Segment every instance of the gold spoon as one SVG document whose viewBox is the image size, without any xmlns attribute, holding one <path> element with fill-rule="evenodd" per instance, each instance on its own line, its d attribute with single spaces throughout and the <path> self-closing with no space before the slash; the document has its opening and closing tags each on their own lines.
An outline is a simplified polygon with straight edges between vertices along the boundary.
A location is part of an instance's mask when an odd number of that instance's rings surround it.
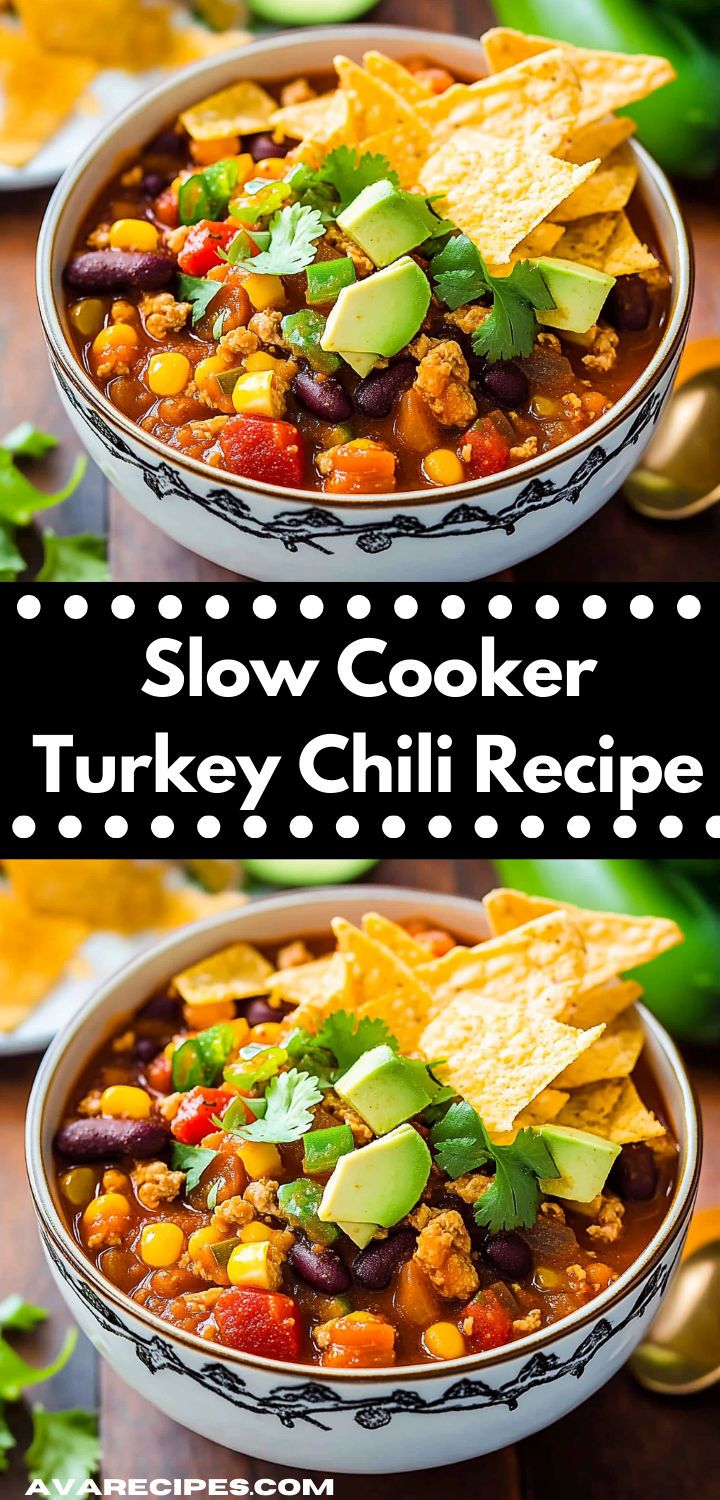
<svg viewBox="0 0 720 1500">
<path fill-rule="evenodd" d="M 640 1384 L 652 1391 L 666 1395 L 686 1395 L 701 1391 L 720 1382 L 720 1238 L 715 1238 L 696 1249 L 684 1259 L 661 1310 L 650 1330 L 648 1338 L 640 1344 L 630 1360 L 630 1369 Z"/>
<path fill-rule="evenodd" d="M 641 514 L 654 520 L 677 521 L 696 515 L 720 502 L 720 445 L 717 440 L 720 429 L 720 362 L 701 370 L 675 389 L 662 419 L 643 457 L 642 463 L 625 482 L 624 493 L 631 506 Z"/>
</svg>

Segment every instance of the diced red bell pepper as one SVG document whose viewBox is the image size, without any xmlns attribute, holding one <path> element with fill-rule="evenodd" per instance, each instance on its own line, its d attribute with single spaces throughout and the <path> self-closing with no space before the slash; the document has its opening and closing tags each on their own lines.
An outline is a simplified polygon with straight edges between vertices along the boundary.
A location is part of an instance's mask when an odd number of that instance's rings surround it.
<svg viewBox="0 0 720 1500">
<path fill-rule="evenodd" d="M 220 444 L 224 455 L 225 467 L 234 473 L 263 482 L 290 487 L 300 487 L 303 483 L 306 459 L 304 440 L 295 424 L 263 417 L 237 416 L 226 423 L 220 433 Z"/>
<path fill-rule="evenodd" d="M 192 227 L 178 256 L 178 265 L 182 272 L 197 277 L 205 277 L 210 269 L 220 263 L 219 249 L 225 250 L 238 231 L 238 226 L 234 224 L 202 220 Z"/>
<path fill-rule="evenodd" d="M 171 1127 L 172 1133 L 179 1142 L 193 1146 L 199 1144 L 204 1137 L 216 1130 L 212 1117 L 217 1116 L 221 1118 L 231 1101 L 237 1096 L 232 1091 L 197 1086 L 186 1093 L 183 1097 Z M 248 1111 L 248 1119 L 254 1118 Z"/>
<path fill-rule="evenodd" d="M 480 1352 L 499 1347 L 510 1341 L 512 1337 L 512 1317 L 492 1288 L 479 1292 L 476 1296 L 459 1314 L 459 1324 L 473 1352 Z M 468 1333 L 469 1322 L 473 1326 Z"/>
<path fill-rule="evenodd" d="M 224 1292 L 215 1305 L 215 1315 L 222 1343 L 231 1348 L 264 1357 L 287 1361 L 298 1360 L 301 1352 L 302 1328 L 299 1310 L 294 1299 L 286 1295 L 248 1287 L 230 1289 Z"/>
<path fill-rule="evenodd" d="M 471 478 L 487 477 L 508 467 L 510 460 L 510 444 L 489 417 L 481 417 L 461 438 L 458 445 L 458 453 L 467 466 Z"/>
</svg>

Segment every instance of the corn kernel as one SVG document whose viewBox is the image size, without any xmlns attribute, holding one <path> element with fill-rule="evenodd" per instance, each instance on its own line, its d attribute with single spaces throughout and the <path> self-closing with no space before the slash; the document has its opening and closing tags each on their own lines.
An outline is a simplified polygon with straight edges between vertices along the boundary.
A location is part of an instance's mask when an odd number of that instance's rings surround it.
<svg viewBox="0 0 720 1500">
<path fill-rule="evenodd" d="M 284 362 L 262 351 L 258 351 L 247 356 L 244 361 L 245 370 L 248 372 L 265 371 L 271 370 L 276 371 L 282 368 Z"/>
<path fill-rule="evenodd" d="M 104 355 L 112 351 L 136 346 L 138 342 L 138 332 L 129 324 L 120 322 L 100 330 L 92 343 L 92 353 L 97 356 Z"/>
<path fill-rule="evenodd" d="M 277 1269 L 271 1258 L 271 1248 L 268 1241 L 238 1245 L 232 1252 L 228 1260 L 227 1271 L 231 1285 L 245 1285 L 270 1290 L 274 1289 L 277 1283 Z"/>
<path fill-rule="evenodd" d="M 257 1220 L 253 1220 L 241 1229 L 239 1237 L 242 1242 L 248 1244 L 253 1244 L 271 1240 L 273 1231 L 269 1227 Z"/>
<path fill-rule="evenodd" d="M 270 308 L 283 306 L 285 302 L 285 292 L 281 278 L 277 275 L 252 273 L 243 280 L 243 286 L 254 309 L 259 311 Z"/>
<path fill-rule="evenodd" d="M 100 1195 L 90 1201 L 84 1210 L 82 1221 L 84 1228 L 89 1229 L 102 1222 L 106 1223 L 111 1221 L 119 1229 L 124 1228 L 129 1220 L 131 1211 L 128 1199 L 122 1193 L 110 1192 Z"/>
<path fill-rule="evenodd" d="M 193 1029 L 201 1030 L 221 1022 L 234 1020 L 235 1010 L 234 1002 L 228 1001 L 220 1001 L 213 1003 L 192 1005 L 188 1004 L 183 1007 L 183 1015 L 186 1025 Z"/>
<path fill-rule="evenodd" d="M 284 158 L 271 157 L 258 160 L 254 165 L 254 176 L 270 179 L 279 180 L 283 178 L 287 169 L 287 164 Z"/>
<path fill-rule="evenodd" d="M 166 1044 L 163 1050 L 164 1056 L 172 1060 L 173 1055 L 179 1044 L 174 1038 Z"/>
<path fill-rule="evenodd" d="M 233 406 L 238 413 L 246 415 L 257 415 L 271 418 L 280 416 L 284 407 L 281 388 L 279 387 L 275 373 L 271 370 L 252 372 L 239 376 L 233 389 L 232 396 Z"/>
<path fill-rule="evenodd" d="M 151 1102 L 149 1094 L 142 1088 L 126 1085 L 112 1085 L 103 1091 L 101 1098 L 101 1112 L 105 1115 L 135 1119 L 147 1119 L 150 1114 Z"/>
<path fill-rule="evenodd" d="M 194 380 L 198 389 L 210 395 L 216 401 L 220 395 L 220 389 L 216 383 L 216 376 L 231 368 L 236 361 L 236 357 L 228 350 L 221 350 L 217 354 L 209 356 L 198 362 L 194 371 Z"/>
<path fill-rule="evenodd" d="M 237 1149 L 237 1155 L 242 1162 L 249 1178 L 258 1179 L 264 1176 L 272 1176 L 281 1170 L 281 1159 L 279 1153 L 274 1145 L 260 1142 L 248 1142 Z"/>
<path fill-rule="evenodd" d="M 463 482 L 465 472 L 462 462 L 451 449 L 436 449 L 425 456 L 422 467 L 426 478 L 438 486 L 446 486 Z"/>
<path fill-rule="evenodd" d="M 249 1030 L 248 1044 L 267 1046 L 276 1044 L 280 1037 L 283 1029 L 282 1025 L 277 1022 L 266 1021 L 258 1024 Z"/>
<path fill-rule="evenodd" d="M 153 251 L 157 249 L 160 238 L 158 230 L 147 220 L 131 218 L 122 218 L 115 221 L 112 225 L 109 232 L 109 241 L 111 248 L 138 251 Z"/>
<path fill-rule="evenodd" d="M 423 1334 L 423 1344 L 426 1352 L 436 1359 L 447 1360 L 461 1357 L 465 1352 L 465 1342 L 462 1335 L 456 1326 L 449 1322 L 441 1321 L 431 1325 Z"/>
<path fill-rule="evenodd" d="M 192 1261 L 201 1260 L 202 1252 L 211 1245 L 219 1242 L 226 1237 L 223 1232 L 210 1226 L 206 1226 L 198 1229 L 191 1234 L 188 1240 L 188 1253 Z"/>
<path fill-rule="evenodd" d="M 99 298 L 87 298 L 79 300 L 69 308 L 69 319 L 73 326 L 82 336 L 94 338 L 102 329 L 105 310 L 104 302 Z"/>
<path fill-rule="evenodd" d="M 190 362 L 184 354 L 174 351 L 151 355 L 147 369 L 147 383 L 150 390 L 160 396 L 170 396 L 179 394 L 187 385 L 191 372 Z"/>
<path fill-rule="evenodd" d="M 146 1225 L 142 1231 L 140 1242 L 140 1255 L 145 1264 L 154 1268 L 165 1268 L 175 1264 L 182 1253 L 184 1245 L 184 1237 L 180 1226 L 173 1222 L 159 1222 Z"/>
<path fill-rule="evenodd" d="M 240 147 L 240 142 L 238 136 L 229 136 L 205 140 L 192 141 L 190 149 L 193 160 L 199 165 L 206 166 L 218 161 L 237 155 Z"/>
<path fill-rule="evenodd" d="M 239 1017 L 233 1021 L 232 1025 L 233 1031 L 233 1048 L 238 1049 L 246 1044 L 249 1033 L 249 1028 L 247 1020 L 243 1017 Z"/>
</svg>

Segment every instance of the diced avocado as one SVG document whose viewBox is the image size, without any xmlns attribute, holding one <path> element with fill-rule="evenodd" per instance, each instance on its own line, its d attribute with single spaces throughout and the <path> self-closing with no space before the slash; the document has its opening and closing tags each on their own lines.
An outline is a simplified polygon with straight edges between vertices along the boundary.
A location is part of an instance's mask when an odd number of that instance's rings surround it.
<svg viewBox="0 0 720 1500">
<path fill-rule="evenodd" d="M 606 299 L 615 282 L 615 278 L 590 266 L 558 258 L 544 257 L 533 262 L 541 273 L 555 304 L 554 308 L 537 310 L 537 318 L 541 324 L 576 333 L 584 333 L 596 323 Z"/>
<path fill-rule="evenodd" d="M 378 267 L 385 267 L 422 243 L 438 229 L 438 218 L 430 209 L 422 195 L 405 192 L 385 179 L 367 186 L 338 217 L 337 222 L 340 228 L 358 244 Z"/>
<path fill-rule="evenodd" d="M 385 1135 L 398 1125 L 419 1113 L 431 1102 L 435 1089 L 430 1087 L 429 1075 L 424 1067 L 416 1068 L 413 1064 L 386 1045 L 380 1045 L 363 1054 L 335 1084 L 335 1091 L 355 1109 L 377 1135 Z"/>
<path fill-rule="evenodd" d="M 279 1187 L 277 1196 L 279 1205 L 286 1213 L 290 1222 L 303 1229 L 314 1242 L 328 1244 L 337 1238 L 338 1231 L 333 1223 L 320 1222 L 318 1213 L 323 1195 L 321 1186 L 302 1177 L 292 1182 L 283 1184 Z"/>
<path fill-rule="evenodd" d="M 377 354 L 354 351 L 339 350 L 340 357 L 362 378 L 366 377 L 376 365 L 381 357 Z"/>
<path fill-rule="evenodd" d="M 211 1255 L 219 1267 L 226 1268 L 231 1255 L 233 1251 L 240 1243 L 239 1237 L 233 1237 L 215 1243 L 210 1246 Z"/>
<path fill-rule="evenodd" d="M 344 1124 L 324 1129 L 311 1130 L 303 1136 L 304 1157 L 303 1166 L 306 1173 L 323 1173 L 332 1171 L 338 1159 L 343 1155 L 354 1149 L 354 1141 L 350 1127 Z"/>
<path fill-rule="evenodd" d="M 392 1132 L 340 1158 L 326 1186 L 318 1212 L 319 1219 L 324 1223 L 355 1222 L 391 1227 L 407 1214 L 419 1199 L 430 1175 L 431 1157 L 427 1145 L 419 1133 L 410 1124 L 402 1124 Z"/>
<path fill-rule="evenodd" d="M 398 353 L 416 334 L 428 310 L 431 294 L 429 281 L 415 261 L 406 256 L 370 276 L 343 289 L 329 315 L 321 341 L 322 348 L 329 351 L 356 351 L 389 357 Z"/>
<path fill-rule="evenodd" d="M 365 1224 L 351 1221 L 338 1221 L 338 1228 L 343 1232 L 361 1249 L 365 1248 L 370 1242 L 379 1226 L 369 1223 Z"/>
<path fill-rule="evenodd" d="M 307 267 L 307 285 L 306 300 L 310 306 L 323 305 L 335 302 L 341 290 L 356 281 L 355 263 L 348 257 L 342 257 L 333 260 L 317 261 Z"/>
<path fill-rule="evenodd" d="M 542 1127 L 540 1134 L 552 1156 L 558 1171 L 558 1177 L 541 1181 L 541 1190 L 552 1196 L 588 1203 L 601 1192 L 612 1166 L 620 1151 L 620 1146 L 591 1133 L 557 1125 L 549 1124 Z"/>
</svg>

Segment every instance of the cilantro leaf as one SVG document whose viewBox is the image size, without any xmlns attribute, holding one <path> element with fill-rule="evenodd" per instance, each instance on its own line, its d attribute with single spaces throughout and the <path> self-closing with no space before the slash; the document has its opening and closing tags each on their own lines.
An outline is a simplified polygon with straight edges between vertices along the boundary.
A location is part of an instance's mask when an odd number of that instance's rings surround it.
<svg viewBox="0 0 720 1500">
<path fill-rule="evenodd" d="M 497 277 L 490 273 L 478 249 L 466 235 L 460 234 L 451 239 L 432 260 L 432 273 L 437 295 L 453 310 L 488 294 L 492 297 L 492 305 L 487 317 L 473 335 L 473 350 L 490 361 L 527 356 L 531 353 L 536 331 L 535 310 L 555 306 L 539 268 L 527 261 L 517 262 L 507 276 Z"/>
<path fill-rule="evenodd" d="M 324 232 L 322 217 L 317 209 L 297 202 L 283 208 L 274 214 L 269 226 L 270 240 L 268 247 L 249 260 L 238 260 L 239 265 L 258 274 L 290 275 L 299 273 L 314 260 L 316 247 L 314 243 Z"/>
<path fill-rule="evenodd" d="M 214 1159 L 217 1154 L 214 1150 L 183 1144 L 173 1140 L 171 1148 L 171 1166 L 173 1170 L 186 1172 L 185 1190 L 191 1191 L 198 1186 L 202 1174 Z"/>
<path fill-rule="evenodd" d="M 72 536 L 59 536 L 47 528 L 43 534 L 44 556 L 42 567 L 37 576 L 37 582 L 103 582 L 108 580 L 107 547 L 105 539 L 90 533 L 82 533 Z"/>
<path fill-rule="evenodd" d="M 16 466 L 12 451 L 0 445 L 0 518 L 19 526 L 28 525 L 36 513 L 61 503 L 73 493 L 83 477 L 87 464 L 85 456 L 78 458 L 67 484 L 57 492 L 49 494 L 38 489 Z"/>
<path fill-rule="evenodd" d="M 19 1294 L 11 1294 L 0 1303 L 0 1330 L 10 1329 L 17 1331 L 28 1331 L 32 1329 L 38 1324 L 46 1320 L 48 1315 L 45 1309 L 27 1302 Z"/>
<path fill-rule="evenodd" d="M 35 458 L 40 457 L 57 446 L 58 440 L 56 436 L 45 433 L 37 429 L 28 421 L 23 421 L 2 439 L 2 446 L 15 456 L 29 458 Z"/>
<path fill-rule="evenodd" d="M 39 1404 L 33 1408 L 33 1439 L 24 1456 L 30 1479 L 41 1482 L 51 1490 L 58 1483 L 72 1488 L 63 1489 L 64 1495 L 78 1494 L 82 1485 L 97 1472 L 100 1462 L 100 1449 L 97 1414 L 81 1409 L 47 1412 Z"/>
<path fill-rule="evenodd" d="M 488 276 L 481 256 L 473 242 L 463 233 L 449 240 L 447 244 L 432 260 L 431 269 L 437 295 L 452 310 L 477 299 L 489 290 Z"/>
<path fill-rule="evenodd" d="M 320 181 L 333 187 L 339 199 L 338 212 L 342 212 L 365 188 L 379 181 L 389 180 L 395 187 L 399 187 L 399 177 L 384 156 L 367 152 L 360 154 L 352 147 L 342 144 L 329 153 L 318 170 L 317 175 Z"/>
<path fill-rule="evenodd" d="M 221 289 L 223 283 L 181 273 L 178 278 L 178 300 L 192 304 L 192 325 L 196 324 L 204 315 L 213 299 Z"/>
<path fill-rule="evenodd" d="M 380 1045 L 390 1046 L 394 1050 L 398 1050 L 398 1043 L 382 1018 L 363 1017 L 358 1021 L 356 1016 L 342 1010 L 329 1014 L 315 1038 L 318 1045 L 328 1049 L 335 1056 L 340 1072 L 344 1073 L 366 1052 Z"/>
<path fill-rule="evenodd" d="M 25 567 L 25 561 L 14 542 L 15 529 L 10 523 L 6 522 L 0 518 L 0 581 L 10 582 L 15 580 Z"/>
<path fill-rule="evenodd" d="M 265 1108 L 263 1115 L 249 1123 L 235 1127 L 231 1133 L 237 1135 L 243 1139 L 276 1143 L 289 1142 L 300 1138 L 312 1125 L 312 1107 L 321 1101 L 322 1094 L 316 1077 L 293 1068 L 278 1075 L 270 1081 L 264 1098 Z"/>
<path fill-rule="evenodd" d="M 439 1165 L 453 1178 L 475 1170 L 489 1160 L 494 1163 L 495 1173 L 493 1181 L 474 1207 L 476 1222 L 493 1232 L 531 1226 L 536 1220 L 540 1198 L 540 1180 L 558 1176 L 555 1163 L 541 1135 L 530 1129 L 522 1129 L 510 1145 L 500 1146 L 492 1142 L 480 1117 L 466 1100 L 453 1105 L 430 1132 Z"/>
<path fill-rule="evenodd" d="M 9 1466 L 6 1454 L 15 1447 L 16 1441 L 5 1417 L 2 1403 L 0 1403 L 0 1473 L 6 1471 Z"/>
<path fill-rule="evenodd" d="M 50 1378 L 64 1367 L 73 1353 L 77 1340 L 77 1330 L 71 1328 L 56 1359 L 44 1368 L 38 1368 L 27 1363 L 7 1342 L 4 1338 L 0 1338 L 0 1399 L 13 1401 L 19 1399 L 23 1391 L 28 1387 Z"/>
</svg>

